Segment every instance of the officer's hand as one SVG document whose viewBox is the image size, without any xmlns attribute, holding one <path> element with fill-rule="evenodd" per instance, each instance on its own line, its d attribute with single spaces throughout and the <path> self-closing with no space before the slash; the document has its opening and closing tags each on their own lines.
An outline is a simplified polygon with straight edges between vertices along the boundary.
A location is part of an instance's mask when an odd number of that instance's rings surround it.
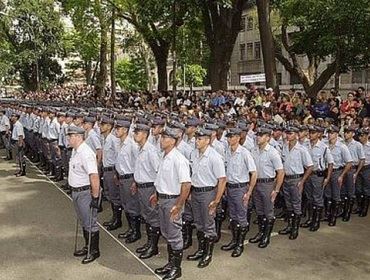
<svg viewBox="0 0 370 280">
<path fill-rule="evenodd" d="M 114 184 L 117 186 L 119 186 L 119 182 L 118 175 L 116 174 L 114 174 L 113 177 Z"/>
<path fill-rule="evenodd" d="M 152 194 L 154 195 L 151 195 L 149 199 L 150 203 L 153 208 L 157 205 L 158 201 L 157 195 L 156 194 Z"/>
<path fill-rule="evenodd" d="M 91 203 L 90 204 L 90 208 L 100 209 L 99 208 L 99 198 L 92 197 Z"/>
<path fill-rule="evenodd" d="M 213 216 L 214 214 L 215 216 L 217 205 L 219 204 L 215 201 L 212 201 L 209 205 L 208 207 L 209 211 L 209 215 Z"/>
<path fill-rule="evenodd" d="M 329 178 L 325 178 L 323 182 L 323 188 L 324 188 L 328 185 L 329 181 Z"/>
<path fill-rule="evenodd" d="M 303 181 L 299 181 L 297 185 L 298 188 L 300 193 L 304 192 L 303 191 L 304 185 Z"/>
<path fill-rule="evenodd" d="M 191 194 L 189 194 L 187 200 L 188 201 L 190 202 L 191 200 Z"/>
<path fill-rule="evenodd" d="M 132 195 L 136 194 L 137 190 L 137 186 L 135 182 L 134 181 L 130 188 L 131 190 Z"/>
<path fill-rule="evenodd" d="M 174 205 L 170 211 L 170 219 L 172 222 L 179 219 L 179 216 L 181 209 L 179 206 L 175 205 Z"/>
<path fill-rule="evenodd" d="M 278 192 L 274 190 L 273 190 L 271 194 L 271 202 L 274 203 L 276 198 L 278 194 Z"/>
<path fill-rule="evenodd" d="M 343 178 L 344 177 L 340 176 L 338 178 L 338 184 L 340 188 L 342 187 L 343 183 Z"/>
<path fill-rule="evenodd" d="M 252 193 L 248 192 L 244 194 L 243 199 L 243 203 L 245 207 L 247 207 L 251 196 L 251 194 Z"/>
<path fill-rule="evenodd" d="M 354 173 L 353 178 L 353 183 L 355 186 L 357 178 L 357 173 Z"/>
</svg>

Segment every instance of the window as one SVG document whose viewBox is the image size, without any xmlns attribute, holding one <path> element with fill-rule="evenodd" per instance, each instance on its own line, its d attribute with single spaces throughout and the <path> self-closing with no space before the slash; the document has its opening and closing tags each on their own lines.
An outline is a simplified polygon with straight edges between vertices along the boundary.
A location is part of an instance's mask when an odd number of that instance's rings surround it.
<svg viewBox="0 0 370 280">
<path fill-rule="evenodd" d="M 245 60 L 245 44 L 240 44 L 240 60 L 243 61 Z"/>
<path fill-rule="evenodd" d="M 257 60 L 261 59 L 261 46 L 260 42 L 255 42 L 254 45 L 254 58 Z"/>
<path fill-rule="evenodd" d="M 253 43 L 247 43 L 247 54 L 246 56 L 247 60 L 252 60 L 253 58 Z"/>
<path fill-rule="evenodd" d="M 254 21 L 253 17 L 248 17 L 247 20 L 247 31 L 253 30 Z"/>
<path fill-rule="evenodd" d="M 245 19 L 246 21 L 245 17 L 243 17 L 241 18 L 240 27 L 241 31 L 244 31 L 245 29 Z"/>
</svg>

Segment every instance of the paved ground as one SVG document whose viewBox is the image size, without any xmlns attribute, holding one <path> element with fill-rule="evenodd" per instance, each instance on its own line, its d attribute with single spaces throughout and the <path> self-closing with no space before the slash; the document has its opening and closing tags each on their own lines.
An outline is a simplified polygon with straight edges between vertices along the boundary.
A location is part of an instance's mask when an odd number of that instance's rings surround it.
<svg viewBox="0 0 370 280">
<path fill-rule="evenodd" d="M 145 240 L 126 247 L 113 237 L 121 231 L 116 231 L 111 234 L 101 230 L 101 257 L 95 262 L 88 265 L 81 265 L 78 258 L 73 257 L 75 218 L 70 199 L 34 167 L 28 168 L 28 176 L 20 178 L 13 176 L 16 165 L 0 160 L 0 279 L 12 280 L 17 279 L 41 280 L 62 279 L 100 279 L 157 279 L 152 270 L 166 262 L 165 243 L 161 240 L 160 249 L 162 254 L 144 262 L 135 257 L 134 249 Z M 316 234 L 301 229 L 299 240 L 291 241 L 286 237 L 274 235 L 271 246 L 266 249 L 260 249 L 252 244 L 246 245 L 245 253 L 238 259 L 231 258 L 229 254 L 220 250 L 221 244 L 226 242 L 230 236 L 226 230 L 220 245 L 216 245 L 213 262 L 209 267 L 202 270 L 196 268 L 196 262 L 183 261 L 183 279 L 235 279 L 242 278 L 274 280 L 279 279 L 369 279 L 370 271 L 370 217 L 364 218 L 355 217 L 350 223 L 339 222 L 337 228 L 330 228 L 325 225 Z M 110 215 L 109 210 L 100 214 L 100 221 L 104 221 Z M 275 231 L 283 227 L 282 222 L 278 222 Z M 255 233 L 255 225 L 248 237 Z M 185 255 L 194 250 L 190 248 Z"/>
</svg>

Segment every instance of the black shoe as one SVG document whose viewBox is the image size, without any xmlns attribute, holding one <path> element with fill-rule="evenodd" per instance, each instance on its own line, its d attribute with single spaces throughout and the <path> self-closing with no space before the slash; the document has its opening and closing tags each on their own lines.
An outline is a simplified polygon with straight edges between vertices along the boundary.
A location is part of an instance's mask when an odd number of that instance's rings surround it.
<svg viewBox="0 0 370 280">
<path fill-rule="evenodd" d="M 205 240 L 205 248 L 204 253 L 202 257 L 197 266 L 199 268 L 204 268 L 206 267 L 211 263 L 212 259 L 214 246 L 215 240 L 218 237 L 206 237 Z"/>
<path fill-rule="evenodd" d="M 183 250 L 185 250 L 192 246 L 192 236 L 193 230 L 192 223 L 189 221 L 184 221 L 182 226 L 183 244 Z"/>
<path fill-rule="evenodd" d="M 300 224 L 300 227 L 305 228 L 309 228 L 313 222 L 313 206 L 309 203 L 308 203 L 306 211 L 307 213 L 306 217 L 307 217 L 306 221 Z"/>
<path fill-rule="evenodd" d="M 131 218 L 131 222 L 132 226 L 131 226 L 133 230 L 131 235 L 129 235 L 124 242 L 128 244 L 136 242 L 137 240 L 141 239 L 141 220 L 140 216 L 132 216 Z"/>
<path fill-rule="evenodd" d="M 244 250 L 244 243 L 246 235 L 247 234 L 249 230 L 249 226 L 245 227 L 242 227 L 238 226 L 237 229 L 237 244 L 233 251 L 231 255 L 233 257 L 240 257 Z"/>
<path fill-rule="evenodd" d="M 321 216 L 323 208 L 322 207 L 318 207 L 314 206 L 313 209 L 313 216 L 312 220 L 313 220 L 309 230 L 313 232 L 318 230 L 320 227 Z"/>
<path fill-rule="evenodd" d="M 356 209 L 352 211 L 352 214 L 360 214 L 361 212 L 362 207 L 364 200 L 364 195 L 357 195 L 356 197 L 357 205 Z"/>
<path fill-rule="evenodd" d="M 271 233 L 274 225 L 275 219 L 273 218 L 268 220 L 266 218 L 265 221 L 265 228 L 263 234 L 263 236 L 259 244 L 258 245 L 259 248 L 265 248 L 269 245 L 270 241 Z"/>
<path fill-rule="evenodd" d="M 352 198 L 351 198 L 346 201 L 345 200 L 344 211 L 342 218 L 343 223 L 344 222 L 348 222 L 350 219 L 353 208 L 354 203 L 354 199 Z"/>
<path fill-rule="evenodd" d="M 259 216 L 257 217 L 258 221 L 258 226 L 259 230 L 257 234 L 252 238 L 249 239 L 249 242 L 252 243 L 258 243 L 262 240 L 264 229 L 266 225 L 265 222 L 266 218 L 263 216 Z"/>
<path fill-rule="evenodd" d="M 128 223 L 128 228 L 124 233 L 120 233 L 118 236 L 119 239 L 124 239 L 128 238 L 132 234 L 134 230 L 133 229 L 133 225 L 134 227 L 133 223 L 132 219 L 133 219 L 129 213 L 127 212 L 125 212 L 126 219 Z"/>
<path fill-rule="evenodd" d="M 163 280 L 174 280 L 180 278 L 182 275 L 181 269 L 181 265 L 183 254 L 183 250 L 174 250 L 172 249 L 171 248 L 172 252 L 170 260 L 170 265 L 171 263 L 170 269 L 162 279 Z"/>
<path fill-rule="evenodd" d="M 292 226 L 292 228 L 289 237 L 290 240 L 293 240 L 297 238 L 299 233 L 299 229 L 300 221 L 301 219 L 299 214 L 297 214 L 293 213 Z"/>
<path fill-rule="evenodd" d="M 82 260 L 82 264 L 86 264 L 92 262 L 96 259 L 100 257 L 99 244 L 99 232 L 92 232 L 91 235 L 90 254 L 90 255 L 87 254 L 85 258 Z"/>
<path fill-rule="evenodd" d="M 84 228 L 83 230 L 83 235 L 85 243 L 85 246 L 80 249 L 75 251 L 73 255 L 76 257 L 79 257 L 86 256 L 86 255 L 88 251 L 88 233 Z"/>
<path fill-rule="evenodd" d="M 187 256 L 187 260 L 194 261 L 199 260 L 203 255 L 205 251 L 205 236 L 203 232 L 198 231 L 197 234 L 198 244 L 198 248 L 196 252 L 192 254 Z"/>
<path fill-rule="evenodd" d="M 103 222 L 103 226 L 106 227 L 112 224 L 113 224 L 116 219 L 115 214 L 116 216 L 115 210 L 114 212 L 114 207 L 115 207 L 113 203 L 111 203 L 112 215 L 111 219 L 109 221 Z"/>
<path fill-rule="evenodd" d="M 220 239 L 221 237 L 222 223 L 224 219 L 224 215 L 222 214 L 217 214 L 215 218 L 215 222 L 216 232 L 217 235 L 215 240 L 214 241 L 216 244 Z"/>
<path fill-rule="evenodd" d="M 340 202 L 341 201 L 333 201 L 331 205 L 330 214 L 329 223 L 327 224 L 331 227 L 336 226 L 337 214 Z"/>
<path fill-rule="evenodd" d="M 283 235 L 287 235 L 291 233 L 293 225 L 293 219 L 294 215 L 291 213 L 289 213 L 288 216 L 288 223 L 286 227 L 278 232 L 278 234 Z"/>
<path fill-rule="evenodd" d="M 150 247 L 152 235 L 150 233 L 150 225 L 148 224 L 146 224 L 146 230 L 147 238 L 147 242 L 142 246 L 136 249 L 136 253 L 139 253 L 140 254 L 146 251 Z"/>
<path fill-rule="evenodd" d="M 170 271 L 173 264 L 171 262 L 172 256 L 173 258 L 172 252 L 173 252 L 171 247 L 168 243 L 167 245 L 168 259 L 168 263 L 162 267 L 155 269 L 154 272 L 159 275 L 164 275 L 168 273 Z"/>
<path fill-rule="evenodd" d="M 147 259 L 158 254 L 158 243 L 160 235 L 160 228 L 156 227 L 150 227 L 151 242 L 150 245 L 147 250 L 139 255 L 139 258 L 142 259 Z"/>
<path fill-rule="evenodd" d="M 232 234 L 232 238 L 230 242 L 228 244 L 221 246 L 221 250 L 225 251 L 229 251 L 234 249 L 237 245 L 238 233 L 239 228 L 237 222 L 233 220 L 231 220 L 230 223 L 230 229 Z"/>
<path fill-rule="evenodd" d="M 117 229 L 121 227 L 122 227 L 122 209 L 120 205 L 114 205 L 113 208 L 114 214 L 112 215 L 116 218 L 115 219 L 112 224 L 109 225 L 105 228 L 109 231 L 112 231 Z"/>
</svg>

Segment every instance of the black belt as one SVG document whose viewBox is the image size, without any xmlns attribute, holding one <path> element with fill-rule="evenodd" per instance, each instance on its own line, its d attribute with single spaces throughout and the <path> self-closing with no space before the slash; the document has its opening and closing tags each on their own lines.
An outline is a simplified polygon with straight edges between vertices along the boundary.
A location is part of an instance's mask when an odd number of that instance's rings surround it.
<svg viewBox="0 0 370 280">
<path fill-rule="evenodd" d="M 303 177 L 303 174 L 297 174 L 293 175 L 285 175 L 285 179 L 297 179 Z"/>
<path fill-rule="evenodd" d="M 366 165 L 364 165 L 361 170 L 361 171 L 370 169 L 370 164 Z"/>
<path fill-rule="evenodd" d="M 338 168 L 334 168 L 333 171 L 338 171 L 344 169 L 344 167 L 340 167 Z"/>
<path fill-rule="evenodd" d="M 319 177 L 324 177 L 325 175 L 325 171 L 315 170 L 317 171 L 314 171 L 311 173 Z"/>
<path fill-rule="evenodd" d="M 227 186 L 227 188 L 234 189 L 238 188 L 242 188 L 246 187 L 247 183 L 228 183 Z"/>
<path fill-rule="evenodd" d="M 179 195 L 170 195 L 158 193 L 158 195 L 157 193 L 158 198 L 163 199 L 174 199 L 179 197 Z"/>
<path fill-rule="evenodd" d="M 257 183 L 269 183 L 274 181 L 276 179 L 274 178 L 258 178 L 257 181 Z"/>
<path fill-rule="evenodd" d="M 215 189 L 215 186 L 198 187 L 196 187 L 192 186 L 192 191 L 197 192 L 207 192 L 211 191 Z"/>
<path fill-rule="evenodd" d="M 80 192 L 85 191 L 90 189 L 90 185 L 86 185 L 81 187 L 76 188 L 72 187 L 71 190 L 72 188 L 72 192 Z"/>
<path fill-rule="evenodd" d="M 147 183 L 137 183 L 137 187 L 140 188 L 147 188 L 154 187 L 154 182 L 149 182 Z"/>
<path fill-rule="evenodd" d="M 119 175 L 119 179 L 128 179 L 133 177 L 135 175 L 133 173 L 129 174 Z"/>
<path fill-rule="evenodd" d="M 72 151 L 74 149 L 72 147 L 68 147 L 67 149 L 68 151 Z"/>
<path fill-rule="evenodd" d="M 103 171 L 115 171 L 115 167 L 113 166 L 109 166 L 111 167 L 103 167 Z"/>
<path fill-rule="evenodd" d="M 46 140 L 50 143 L 56 142 L 58 140 L 56 139 L 48 139 Z"/>
</svg>

